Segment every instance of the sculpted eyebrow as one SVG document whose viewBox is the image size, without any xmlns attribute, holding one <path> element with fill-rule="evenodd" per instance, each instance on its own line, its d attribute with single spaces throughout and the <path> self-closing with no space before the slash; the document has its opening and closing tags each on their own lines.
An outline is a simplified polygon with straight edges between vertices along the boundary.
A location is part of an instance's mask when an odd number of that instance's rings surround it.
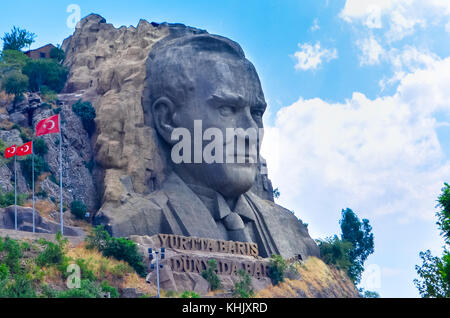
<svg viewBox="0 0 450 318">
<path fill-rule="evenodd" d="M 214 94 L 209 98 L 206 100 L 209 102 L 220 102 L 228 104 L 230 104 L 238 106 L 243 106 L 247 103 L 245 103 L 245 99 L 241 96 L 231 95 L 222 95 Z"/>
</svg>

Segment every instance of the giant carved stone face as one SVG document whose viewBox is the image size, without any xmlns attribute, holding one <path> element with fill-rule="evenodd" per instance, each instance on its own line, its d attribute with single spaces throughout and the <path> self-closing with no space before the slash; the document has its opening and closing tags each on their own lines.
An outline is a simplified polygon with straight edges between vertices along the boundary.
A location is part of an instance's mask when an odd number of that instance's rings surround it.
<svg viewBox="0 0 450 318">
<path fill-rule="evenodd" d="M 169 66 L 164 69 L 166 78 L 183 77 L 182 83 L 186 85 L 182 99 L 176 87 L 169 92 L 160 92 L 152 107 L 156 130 L 168 145 L 173 147 L 174 143 L 169 134 L 176 128 L 186 128 L 190 132 L 192 148 L 194 152 L 194 120 L 201 120 L 202 126 L 202 133 L 209 128 L 219 129 L 223 136 L 223 153 L 229 155 L 226 148 L 231 139 L 227 137 L 227 128 L 258 129 L 263 127 L 262 116 L 266 108 L 266 104 L 258 76 L 252 64 L 244 57 L 220 51 L 198 50 L 190 56 L 177 59 L 178 66 Z M 234 140 L 236 146 L 233 153 L 235 163 L 186 163 L 174 164 L 173 168 L 185 182 L 199 185 L 214 189 L 226 198 L 234 198 L 248 191 L 252 186 L 258 173 L 257 156 L 261 140 L 252 140 L 251 136 L 246 136 L 246 147 L 253 143 L 258 148 L 256 153 L 251 154 L 248 150 L 244 153 L 237 151 L 238 137 Z M 238 156 L 245 157 L 245 163 L 236 163 Z M 204 148 L 211 141 L 203 141 Z"/>
</svg>

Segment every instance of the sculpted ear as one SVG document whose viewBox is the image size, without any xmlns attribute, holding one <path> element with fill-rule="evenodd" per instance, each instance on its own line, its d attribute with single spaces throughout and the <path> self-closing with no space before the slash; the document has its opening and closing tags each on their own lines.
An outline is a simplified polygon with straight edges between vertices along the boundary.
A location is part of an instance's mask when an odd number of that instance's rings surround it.
<svg viewBox="0 0 450 318">
<path fill-rule="evenodd" d="M 154 120 L 154 124 L 157 131 L 162 138 L 169 144 L 173 144 L 176 142 L 171 140 L 171 136 L 174 129 L 173 117 L 175 109 L 175 105 L 173 103 L 169 98 L 165 97 L 160 97 L 153 103 L 152 107 L 152 111 Z"/>
</svg>

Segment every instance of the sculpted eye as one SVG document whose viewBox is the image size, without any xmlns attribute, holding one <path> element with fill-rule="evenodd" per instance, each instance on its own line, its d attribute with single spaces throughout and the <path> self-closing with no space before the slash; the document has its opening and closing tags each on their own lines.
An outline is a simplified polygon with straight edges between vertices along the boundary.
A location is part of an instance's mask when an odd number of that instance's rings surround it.
<svg viewBox="0 0 450 318">
<path fill-rule="evenodd" d="M 252 112 L 252 116 L 255 118 L 261 119 L 262 117 L 264 112 L 260 110 L 253 110 Z"/>
<path fill-rule="evenodd" d="M 229 116 L 235 113 L 235 108 L 230 106 L 223 106 L 219 107 L 219 113 L 223 116 Z"/>
</svg>

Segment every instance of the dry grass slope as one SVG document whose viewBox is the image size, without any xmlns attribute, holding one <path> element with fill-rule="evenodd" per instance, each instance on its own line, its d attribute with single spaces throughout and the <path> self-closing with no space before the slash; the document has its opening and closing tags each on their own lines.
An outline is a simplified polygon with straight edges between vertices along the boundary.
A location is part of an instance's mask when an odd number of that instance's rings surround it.
<svg viewBox="0 0 450 318">
<path fill-rule="evenodd" d="M 301 276 L 300 280 L 292 280 L 288 279 L 276 286 L 271 286 L 258 292 L 255 297 L 262 298 L 314 298 L 337 297 L 341 298 L 360 297 L 354 285 L 344 272 L 333 267 L 327 265 L 321 260 L 315 257 L 310 257 L 303 263 L 299 264 L 295 264 Z"/>
</svg>

